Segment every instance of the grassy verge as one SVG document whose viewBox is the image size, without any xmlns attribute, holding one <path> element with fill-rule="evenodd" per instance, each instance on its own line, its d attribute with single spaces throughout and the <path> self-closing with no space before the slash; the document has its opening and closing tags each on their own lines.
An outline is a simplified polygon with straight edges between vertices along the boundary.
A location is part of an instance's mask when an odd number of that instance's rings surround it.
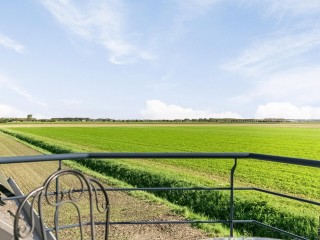
<svg viewBox="0 0 320 240">
<path fill-rule="evenodd" d="M 236 209 L 235 216 L 236 219 L 252 219 L 263 222 L 294 233 L 314 239 L 317 237 L 317 228 L 318 224 L 317 219 L 294 208 L 289 208 L 286 206 L 276 205 L 263 199 L 248 197 L 240 197 L 244 195 L 239 195 L 235 200 L 235 205 Z M 154 169 L 151 170 L 140 166 L 134 166 L 124 161 L 106 160 L 86 160 L 80 162 L 84 166 L 98 172 L 103 175 L 107 175 L 126 182 L 134 186 L 143 187 L 153 187 L 162 186 L 172 187 L 203 186 L 196 182 L 186 180 L 180 178 L 175 174 Z M 155 192 L 158 196 L 178 205 L 187 207 L 193 212 L 206 216 L 210 219 L 228 219 L 229 213 L 229 195 L 223 192 L 193 191 L 175 192 L 177 191 L 167 191 L 165 192 Z M 64 153 L 73 152 L 73 149 L 66 149 L 62 146 L 60 146 L 39 140 L 20 134 L 5 130 L 5 132 L 31 144 L 42 148 L 54 153 Z M 248 224 L 236 226 L 239 230 L 240 234 L 283 238 L 283 236 L 269 232 L 269 230 Z"/>
</svg>

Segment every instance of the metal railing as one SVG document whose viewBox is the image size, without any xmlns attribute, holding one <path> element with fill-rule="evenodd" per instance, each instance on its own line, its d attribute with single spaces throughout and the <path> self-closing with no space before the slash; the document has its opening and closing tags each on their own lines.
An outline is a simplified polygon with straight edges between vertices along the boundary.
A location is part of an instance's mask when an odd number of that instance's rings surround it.
<svg viewBox="0 0 320 240">
<path fill-rule="evenodd" d="M 229 205 L 230 209 L 229 216 L 226 220 L 211 220 L 159 221 L 121 221 L 114 222 L 110 221 L 108 225 L 123 224 L 181 224 L 204 223 L 215 223 L 228 224 L 230 231 L 230 237 L 233 237 L 234 233 L 234 224 L 249 223 L 264 227 L 272 231 L 277 232 L 296 239 L 309 239 L 305 237 L 297 235 L 270 225 L 254 220 L 248 220 L 234 219 L 235 211 L 234 203 L 235 197 L 235 191 L 245 191 L 249 190 L 261 192 L 314 205 L 320 206 L 320 202 L 314 201 L 276 192 L 255 187 L 234 187 L 234 175 L 239 159 L 259 160 L 305 166 L 316 168 L 320 168 L 320 161 L 306 159 L 286 157 L 268 155 L 252 153 L 74 153 L 70 154 L 57 154 L 32 156 L 10 157 L 0 157 L 0 164 L 13 163 L 39 162 L 54 161 L 59 161 L 58 171 L 61 169 L 61 162 L 64 160 L 77 160 L 92 159 L 93 162 L 96 159 L 233 159 L 234 163 L 230 173 L 230 187 L 179 187 L 135 188 L 105 188 L 106 191 L 164 191 L 169 190 L 182 191 L 186 190 L 203 191 L 230 191 L 230 201 Z M 0 198 L 4 201 L 26 198 L 25 196 L 15 196 L 11 197 Z M 57 187 L 56 192 L 51 192 L 52 195 L 59 193 L 59 185 L 58 181 L 56 185 Z M 74 227 L 74 225 L 70 225 L 68 226 L 60 226 L 59 229 Z M 46 231 L 54 231 L 55 229 L 50 228 Z M 318 231 L 320 240 L 320 225 Z M 96 224 L 103 224 L 101 221 Z"/>
</svg>

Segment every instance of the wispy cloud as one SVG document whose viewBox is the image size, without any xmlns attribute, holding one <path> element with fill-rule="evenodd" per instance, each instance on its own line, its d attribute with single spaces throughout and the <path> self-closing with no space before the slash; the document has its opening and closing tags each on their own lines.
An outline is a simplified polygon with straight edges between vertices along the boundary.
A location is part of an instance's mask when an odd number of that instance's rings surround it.
<svg viewBox="0 0 320 240">
<path fill-rule="evenodd" d="M 221 2 L 221 0 L 176 0 L 181 9 L 184 14 L 183 16 L 186 18 L 193 18 L 203 14 L 207 12 L 213 5 L 219 3 L 217 2 Z"/>
<path fill-rule="evenodd" d="M 26 117 L 27 115 L 27 113 L 22 111 L 23 110 L 20 110 L 11 106 L 5 104 L 1 104 L 0 102 L 0 117 Z"/>
<path fill-rule="evenodd" d="M 153 91 L 158 91 L 156 92 L 163 91 L 168 91 L 173 89 L 177 87 L 178 85 L 174 80 L 175 74 L 173 70 L 171 70 L 158 77 L 153 81 L 147 84 L 146 87 L 147 89 L 151 89 Z"/>
<path fill-rule="evenodd" d="M 188 32 L 188 28 L 186 23 L 204 15 L 216 4 L 222 0 L 176 0 L 177 6 L 176 15 L 172 26 L 173 30 L 172 30 L 170 38 L 174 40 L 176 40 L 187 32 Z"/>
<path fill-rule="evenodd" d="M 109 61 L 115 64 L 122 64 L 131 63 L 139 60 L 150 60 L 155 59 L 153 55 L 133 44 L 130 38 L 130 34 L 125 34 L 125 29 L 126 21 L 124 13 L 126 10 L 121 1 L 117 1 L 113 0 L 107 1 L 98 0 L 85 3 L 79 1 L 51 0 L 44 0 L 43 4 L 55 18 L 71 32 L 86 40 L 94 42 L 104 47 L 109 53 Z"/>
<path fill-rule="evenodd" d="M 243 103 L 255 101 L 257 99 L 268 99 L 268 101 L 272 101 L 279 102 L 288 101 L 293 103 L 308 104 L 320 104 L 320 97 L 319 93 L 320 85 L 320 66 L 315 67 L 308 67 L 289 70 L 272 74 L 262 78 L 250 89 L 242 95 L 235 98 L 234 97 L 234 101 Z"/>
<path fill-rule="evenodd" d="M 257 110 L 255 114 L 255 118 L 259 119 L 270 118 L 275 118 L 296 119 L 320 119 L 320 108 L 318 107 L 304 106 L 296 106 L 288 102 L 271 102 L 273 103 L 268 103 L 264 105 L 260 105 Z"/>
<path fill-rule="evenodd" d="M 265 10 L 269 12 L 271 14 L 292 15 L 296 16 L 298 15 L 302 15 L 306 14 L 310 16 L 310 14 L 316 14 L 320 12 L 320 5 L 318 0 L 303 0 L 305 1 L 297 0 L 280 0 L 282 1 L 276 0 L 258 0 L 259 3 L 264 2 L 266 7 Z"/>
<path fill-rule="evenodd" d="M 231 112 L 215 113 L 200 110 L 196 110 L 189 108 L 184 108 L 180 106 L 176 105 L 170 105 L 163 102 L 159 100 L 148 100 L 146 103 L 146 108 L 141 111 L 142 117 L 145 119 L 159 120 L 166 119 L 170 120 L 179 119 L 183 119 L 187 118 L 191 119 L 206 118 L 242 118 L 239 114 Z"/>
<path fill-rule="evenodd" d="M 307 0 L 303 1 L 297 0 L 285 0 L 281 1 L 275 0 L 258 0 L 251 1 L 249 5 L 254 6 L 257 10 L 265 13 L 266 20 L 274 22 L 275 26 L 274 31 L 262 37 L 257 36 L 251 40 L 246 48 L 239 51 L 238 55 L 225 64 L 223 68 L 229 71 L 233 71 L 244 74 L 248 76 L 254 76 L 267 74 L 285 68 L 290 68 L 299 61 L 299 65 L 306 55 L 310 54 L 315 50 L 320 50 L 320 5 L 318 0 Z M 302 64 L 308 64 L 306 61 Z"/>
<path fill-rule="evenodd" d="M 34 103 L 40 106 L 45 107 L 47 106 L 47 104 L 38 100 L 35 98 L 28 92 L 21 87 L 16 84 L 6 76 L 0 75 L 0 87 L 4 87 L 14 92 L 23 97 L 30 102 Z"/>
<path fill-rule="evenodd" d="M 296 57 L 320 47 L 320 31 L 312 29 L 306 32 L 281 36 L 275 35 L 266 40 L 260 40 L 255 43 L 249 48 L 244 50 L 239 57 L 224 65 L 225 70 L 236 71 L 249 75 L 260 75 L 277 70 L 282 67 L 288 65 L 290 66 L 290 60 Z"/>
<path fill-rule="evenodd" d="M 82 102 L 81 100 L 73 98 L 74 99 L 63 99 L 62 102 L 64 105 L 74 107 L 76 106 L 77 107 L 81 106 Z"/>
<path fill-rule="evenodd" d="M 8 49 L 12 50 L 18 53 L 24 53 L 25 49 L 25 47 L 19 43 L 4 35 L 3 36 L 0 32 L 0 46 L 1 46 Z"/>
<path fill-rule="evenodd" d="M 47 104 L 36 99 L 29 93 L 25 90 L 21 88 L 16 85 L 12 84 L 7 84 L 7 87 L 20 95 L 26 99 L 30 102 L 34 103 L 43 107 L 46 107 L 47 105 Z"/>
<path fill-rule="evenodd" d="M 243 94 L 234 98 L 235 102 L 244 104 L 256 102 L 271 103 L 277 103 L 273 104 L 260 105 L 256 115 L 259 118 L 267 117 L 290 116 L 296 116 L 296 118 L 309 118 L 307 112 L 313 110 L 317 112 L 317 108 L 297 106 L 314 106 L 320 104 L 320 96 L 317 89 L 320 89 L 320 65 L 315 59 L 316 54 L 320 51 L 320 5 L 318 0 L 308 0 L 304 1 L 294 0 L 285 0 L 281 1 L 273 0 L 257 0 L 250 2 L 250 7 L 254 6 L 265 14 L 266 20 L 273 22 L 274 30 L 263 36 L 257 36 L 251 40 L 245 48 L 240 50 L 237 55 L 223 66 L 225 70 L 235 73 L 242 79 L 246 78 L 249 86 L 247 91 Z M 284 111 L 285 107 L 288 107 L 288 111 Z M 274 106 L 274 112 L 271 111 Z M 280 115 L 282 111 L 284 115 Z"/>
</svg>

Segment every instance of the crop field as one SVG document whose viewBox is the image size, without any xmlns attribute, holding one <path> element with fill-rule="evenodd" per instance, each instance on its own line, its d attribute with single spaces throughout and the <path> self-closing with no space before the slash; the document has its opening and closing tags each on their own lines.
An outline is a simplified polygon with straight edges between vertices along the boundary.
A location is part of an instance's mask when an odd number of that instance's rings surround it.
<svg viewBox="0 0 320 240">
<path fill-rule="evenodd" d="M 9 131 L 17 137 L 30 143 L 46 149 L 54 153 L 69 152 L 194 152 L 250 152 L 313 159 L 320 160 L 320 126 L 313 124 L 296 125 L 292 124 L 262 125 L 222 125 L 152 125 L 126 125 L 110 126 L 106 125 L 96 126 L 50 126 L 24 127 L 14 128 L 14 124 L 4 131 Z M 212 160 L 208 159 L 194 160 L 176 160 L 132 159 L 130 160 L 112 160 L 86 161 L 84 165 L 102 173 L 141 187 L 146 186 L 228 186 L 230 169 L 233 164 L 233 160 Z M 254 219 L 312 238 L 316 238 L 320 212 L 319 207 L 298 203 L 293 201 L 254 192 L 236 192 L 236 199 L 235 203 L 236 211 L 235 219 Z M 240 159 L 236 172 L 236 186 L 255 186 L 313 200 L 320 201 L 320 169 L 253 160 L 244 160 Z M 194 211 L 215 219 L 228 219 L 228 193 L 220 192 L 190 192 L 179 194 L 158 192 L 158 194 L 172 202 L 188 207 Z M 249 235 L 280 236 L 271 234 L 269 230 L 247 225 L 236 225 L 236 229 L 245 234 Z"/>
</svg>

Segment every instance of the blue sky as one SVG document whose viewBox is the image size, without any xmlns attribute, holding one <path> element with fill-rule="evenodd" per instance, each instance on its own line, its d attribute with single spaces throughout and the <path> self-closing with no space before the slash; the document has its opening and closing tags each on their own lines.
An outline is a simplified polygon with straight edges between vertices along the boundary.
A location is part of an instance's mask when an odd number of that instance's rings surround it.
<svg viewBox="0 0 320 240">
<path fill-rule="evenodd" d="M 81 117 L 127 119 L 161 119 L 226 117 L 249 118 L 263 118 L 272 117 L 320 119 L 320 2 L 316 0 L 93 0 L 31 0 L 19 1 L 13 0 L 0 2 L 0 117 L 24 117 L 29 113 L 38 118 L 65 117 Z"/>
</svg>

